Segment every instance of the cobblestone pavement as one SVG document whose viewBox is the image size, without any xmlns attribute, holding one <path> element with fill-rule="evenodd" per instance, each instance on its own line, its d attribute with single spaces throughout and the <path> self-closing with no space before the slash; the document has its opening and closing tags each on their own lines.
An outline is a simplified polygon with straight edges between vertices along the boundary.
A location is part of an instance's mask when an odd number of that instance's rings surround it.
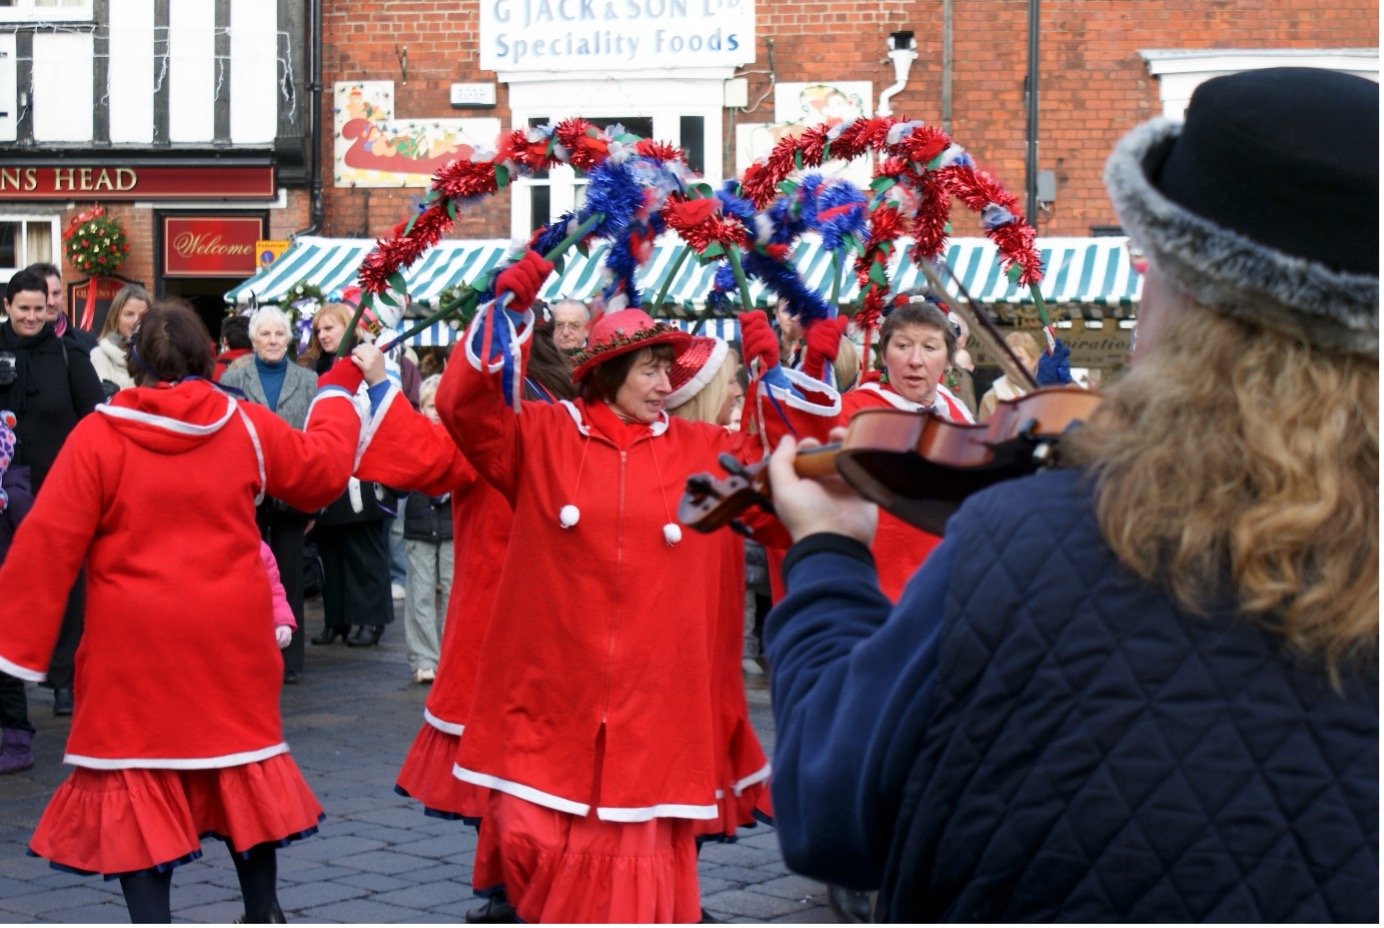
<svg viewBox="0 0 1384 928">
<path fill-rule="evenodd" d="M 301 684 L 283 689 L 285 733 L 294 757 L 328 814 L 317 835 L 279 851 L 280 901 L 290 921 L 329 923 L 455 923 L 475 904 L 469 885 L 476 835 L 470 827 L 423 816 L 417 804 L 392 792 L 398 767 L 421 722 L 426 687 L 413 684 L 406 661 L 402 622 L 393 624 L 377 648 L 349 649 L 340 644 L 310 648 Z M 30 688 L 30 713 L 36 728 L 34 769 L 0 778 L 0 923 L 126 923 L 128 919 L 117 882 L 64 873 L 24 853 L 31 831 L 50 795 L 71 770 L 60 762 L 69 720 L 52 717 L 50 691 Z M 744 832 L 737 843 L 704 847 L 700 867 L 703 906 L 711 916 L 730 922 L 833 923 L 823 885 L 787 872 L 772 829 L 762 826 Z M 241 914 L 238 883 L 225 846 L 214 840 L 204 845 L 204 856 L 175 870 L 172 894 L 174 922 L 229 923 Z M 760 684 L 749 687 L 752 718 L 768 751 L 773 737 L 767 690 Z M 320 603 L 309 602 L 307 625 L 313 635 L 321 628 Z"/>
</svg>

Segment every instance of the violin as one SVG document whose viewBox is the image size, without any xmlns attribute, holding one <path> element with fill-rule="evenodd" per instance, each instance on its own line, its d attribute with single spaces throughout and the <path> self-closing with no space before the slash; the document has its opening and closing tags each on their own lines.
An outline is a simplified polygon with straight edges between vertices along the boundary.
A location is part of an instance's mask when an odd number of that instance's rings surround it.
<svg viewBox="0 0 1384 928">
<path fill-rule="evenodd" d="M 793 466 L 800 477 L 818 479 L 838 473 L 861 496 L 913 526 L 941 535 L 946 523 L 967 496 L 997 482 L 1022 476 L 1058 463 L 1061 435 L 1092 413 L 1102 400 L 1098 394 L 1077 387 L 1042 388 L 1020 398 L 1000 402 L 991 418 L 980 424 L 955 423 L 930 411 L 914 412 L 891 409 L 865 409 L 851 418 L 843 441 L 799 452 Z M 706 473 L 689 476 L 678 510 L 679 521 L 698 531 L 709 532 L 728 525 L 748 534 L 735 518 L 753 504 L 773 512 L 766 461 L 744 466 L 728 454 L 718 460 L 729 476 L 718 479 Z"/>
</svg>

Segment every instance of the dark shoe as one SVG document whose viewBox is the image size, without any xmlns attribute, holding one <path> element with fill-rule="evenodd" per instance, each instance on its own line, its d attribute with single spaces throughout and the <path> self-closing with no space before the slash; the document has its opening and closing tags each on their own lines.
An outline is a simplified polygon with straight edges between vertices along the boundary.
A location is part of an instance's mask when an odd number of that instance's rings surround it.
<svg viewBox="0 0 1384 928">
<path fill-rule="evenodd" d="M 234 924 L 269 923 L 283 924 L 287 923 L 282 910 L 276 906 L 265 921 L 251 920 L 248 915 L 243 915 L 235 920 Z"/>
<path fill-rule="evenodd" d="M 700 923 L 705 924 L 713 924 L 720 923 L 722 921 L 710 915 L 704 908 L 700 910 Z"/>
<path fill-rule="evenodd" d="M 328 645 L 339 639 L 346 640 L 347 634 L 347 628 L 340 626 L 329 626 L 324 628 L 322 633 L 310 639 L 311 643 L 315 645 Z"/>
<path fill-rule="evenodd" d="M 384 626 L 380 625 L 372 626 L 358 626 L 353 634 L 345 641 L 349 647 L 365 647 L 377 645 L 382 637 Z"/>
<path fill-rule="evenodd" d="M 871 893 L 846 889 L 838 886 L 828 886 L 828 902 L 831 909 L 842 923 L 873 923 L 873 899 Z"/>
<path fill-rule="evenodd" d="M 297 685 L 299 682 L 299 675 L 297 671 L 285 670 L 283 678 L 283 685 Z"/>
<path fill-rule="evenodd" d="M 54 690 L 53 714 L 60 717 L 71 716 L 73 712 L 74 702 L 73 692 L 71 688 L 58 688 Z"/>
<path fill-rule="evenodd" d="M 504 895 L 495 895 L 486 900 L 483 905 L 469 911 L 465 915 L 465 921 L 472 924 L 485 923 L 518 923 L 518 918 L 514 909 Z"/>
<path fill-rule="evenodd" d="M 18 729 L 3 729 L 0 739 L 0 774 L 15 773 L 32 767 L 34 762 L 32 751 L 32 732 Z"/>
</svg>

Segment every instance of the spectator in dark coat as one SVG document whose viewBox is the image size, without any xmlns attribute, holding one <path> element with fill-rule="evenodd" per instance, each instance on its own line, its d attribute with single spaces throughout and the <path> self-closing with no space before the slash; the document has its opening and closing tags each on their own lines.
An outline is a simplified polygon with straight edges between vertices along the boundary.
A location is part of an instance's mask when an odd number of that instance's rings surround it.
<svg viewBox="0 0 1384 928">
<path fill-rule="evenodd" d="M 29 468 L 33 494 L 37 495 L 67 436 L 81 419 L 104 399 L 104 392 L 87 353 L 72 340 L 72 330 L 60 338 L 48 316 L 48 283 L 39 275 L 24 270 L 12 276 L 6 287 L 7 321 L 0 325 L 0 407 L 15 412 L 17 443 L 15 461 Z M 81 637 L 84 604 L 84 581 L 80 575 L 70 595 L 60 635 L 48 671 L 48 685 L 54 689 L 54 712 L 58 715 L 71 715 L 75 652 Z"/>
<path fill-rule="evenodd" d="M 875 511 L 840 486 L 798 480 L 787 440 L 771 460 L 774 505 L 797 542 L 784 565 L 789 594 L 767 620 L 777 735 L 773 790 L 779 836 L 790 868 L 860 890 L 878 889 L 881 921 L 1378 922 L 1378 85 L 1366 79 L 1310 69 L 1265 69 L 1216 78 L 1197 88 L 1183 124 L 1159 119 L 1132 132 L 1113 153 L 1105 176 L 1122 225 L 1150 257 L 1133 365 L 1086 426 L 1062 442 L 1063 468 L 1001 485 L 970 498 L 893 610 L 878 591 L 868 549 Z"/>
</svg>

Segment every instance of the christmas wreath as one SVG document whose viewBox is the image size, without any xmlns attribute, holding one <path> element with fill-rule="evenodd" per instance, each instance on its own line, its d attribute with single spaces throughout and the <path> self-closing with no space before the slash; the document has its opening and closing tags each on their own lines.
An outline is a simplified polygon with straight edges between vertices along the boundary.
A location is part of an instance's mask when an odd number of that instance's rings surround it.
<svg viewBox="0 0 1384 928">
<path fill-rule="evenodd" d="M 76 215 L 63 233 L 65 253 L 69 263 L 78 271 L 90 277 L 112 276 L 129 253 L 129 246 L 124 229 L 119 221 L 108 215 L 104 207 L 97 205 Z"/>
</svg>

